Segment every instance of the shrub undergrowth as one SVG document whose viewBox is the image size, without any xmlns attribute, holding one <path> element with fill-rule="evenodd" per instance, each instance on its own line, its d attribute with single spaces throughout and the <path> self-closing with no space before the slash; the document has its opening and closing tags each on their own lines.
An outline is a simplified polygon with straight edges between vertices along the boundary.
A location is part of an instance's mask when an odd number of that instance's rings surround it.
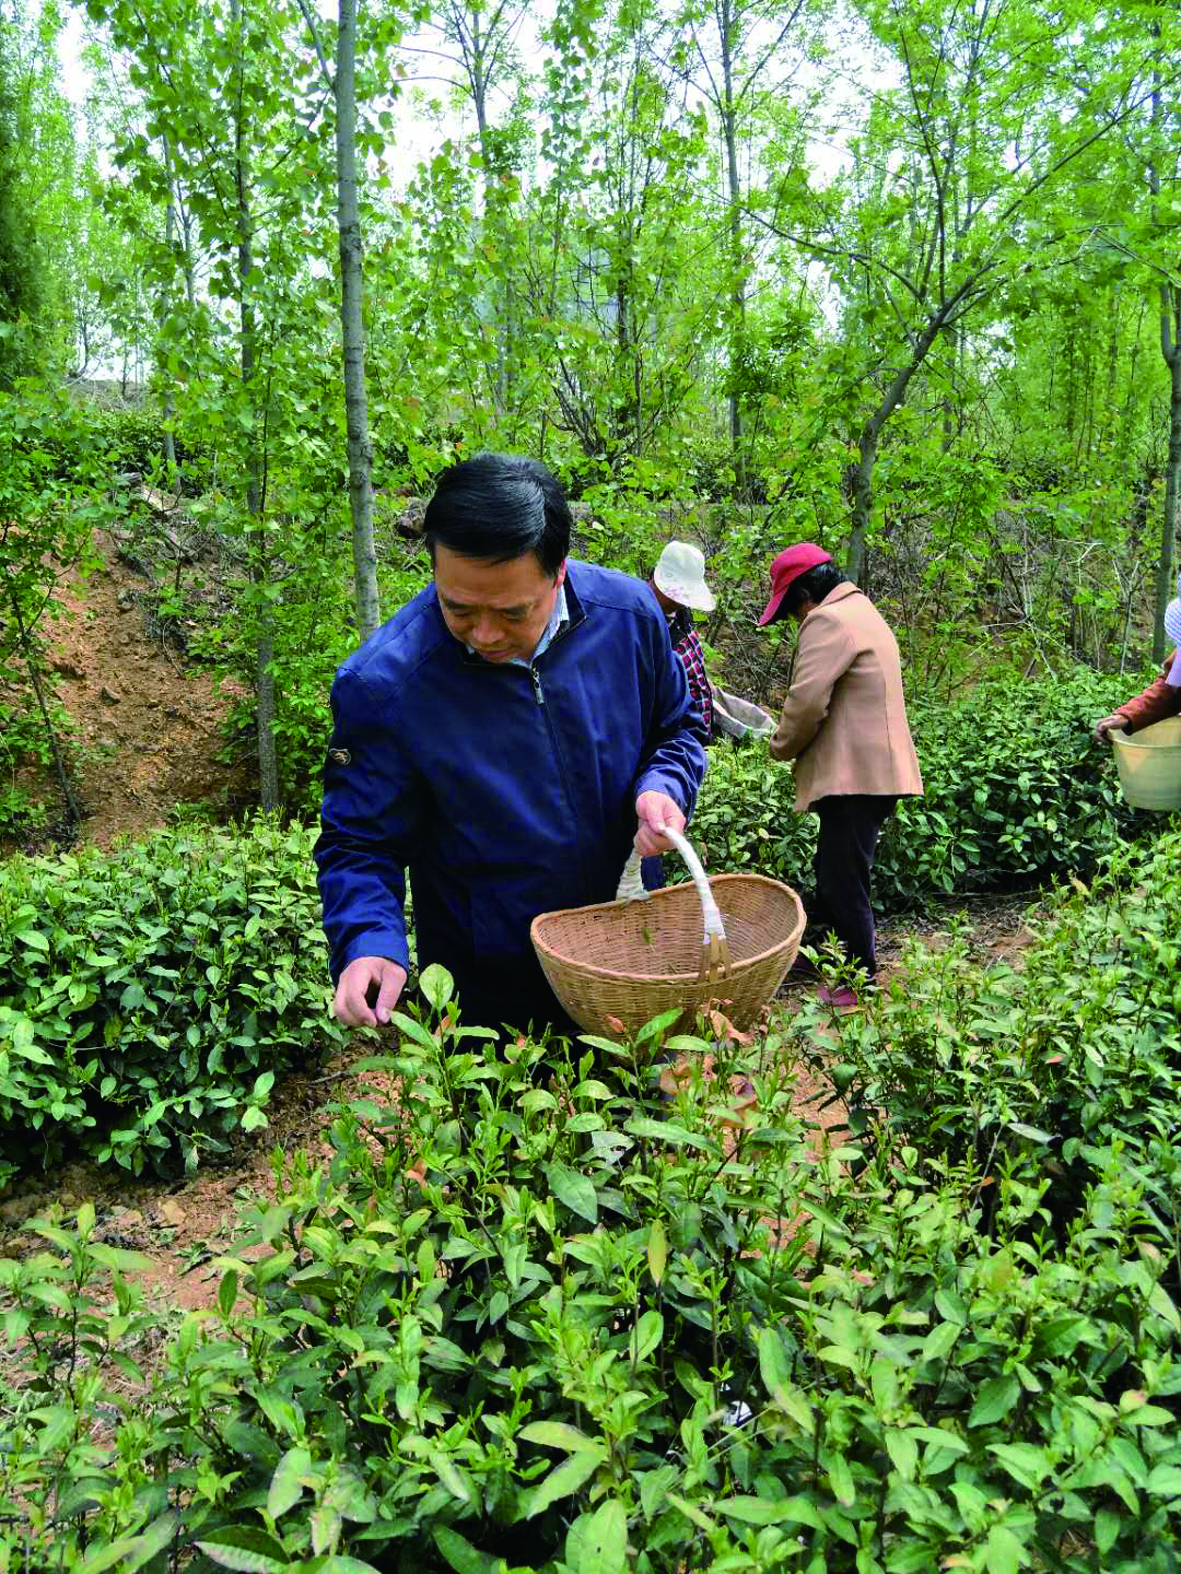
<svg viewBox="0 0 1181 1574">
<path fill-rule="evenodd" d="M 300 827 L 284 829 L 261 819 L 244 831 L 172 830 L 109 854 L 92 849 L 54 858 L 9 860 L 0 872 L 0 1173 L 35 1156 L 48 1163 L 70 1146 L 138 1173 L 145 1165 L 194 1167 L 201 1152 L 222 1150 L 232 1132 L 266 1125 L 263 1109 L 276 1072 L 311 1056 L 341 1033 L 328 1018 L 326 956 L 310 854 L 311 833 Z"/>
<path fill-rule="evenodd" d="M 809 1003 L 748 1044 L 709 1018 L 698 1037 L 672 1038 L 659 1018 L 630 1046 L 518 1042 L 496 1050 L 457 1018 L 446 975 L 428 970 L 424 1018 L 398 1015 L 392 1050 L 369 1064 L 382 1082 L 338 1107 L 326 1163 L 275 1155 L 275 1194 L 249 1207 L 221 1273 L 217 1311 L 184 1319 L 149 1376 L 134 1363 L 158 1328 L 131 1279 L 136 1261 L 95 1241 L 93 1211 L 40 1221 L 44 1252 L 1 1267 L 16 1380 L 4 1395 L 0 1530 L 13 1574 L 44 1568 L 129 1568 L 598 1574 L 800 1570 L 812 1574 L 1176 1570 L 1181 1539 L 1181 1235 L 1176 1191 L 1181 835 L 1170 833 L 1153 850 L 1122 850 L 1092 884 L 1060 895 L 1016 968 L 974 966 L 961 936 L 940 952 L 914 949 L 902 974 L 864 1014 L 834 1019 Z M 797 1076 L 818 1063 L 845 1093 L 851 1130 L 823 1139 L 798 1110 Z M 662 1045 L 690 1067 L 671 1106 L 657 1101 L 648 1061 Z M 729 1077 L 752 1073 L 759 1102 L 740 1117 L 732 1112 Z"/>
<path fill-rule="evenodd" d="M 1091 730 L 1095 719 L 1126 699 L 1138 681 L 1104 676 L 1081 667 L 1062 680 L 1020 683 L 988 679 L 951 703 L 911 702 L 909 712 L 925 785 L 924 797 L 902 800 L 883 833 L 874 873 L 877 900 L 886 911 L 906 908 L 931 897 L 973 892 L 1028 888 L 1092 868 L 1126 838 L 1156 829 L 1158 817 L 1132 811 L 1121 798 L 1109 749 L 1092 743 Z M 690 833 L 701 842 L 712 870 L 748 869 L 806 887 L 815 839 L 815 817 L 794 814 L 794 772 L 771 761 L 762 743 L 715 746 Z"/>
</svg>

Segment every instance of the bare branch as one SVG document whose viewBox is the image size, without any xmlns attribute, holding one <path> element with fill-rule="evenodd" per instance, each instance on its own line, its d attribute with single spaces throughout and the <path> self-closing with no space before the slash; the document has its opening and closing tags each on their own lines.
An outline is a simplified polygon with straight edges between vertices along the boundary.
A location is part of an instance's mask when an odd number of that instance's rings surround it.
<svg viewBox="0 0 1181 1574">
<path fill-rule="evenodd" d="M 306 0 L 298 0 L 299 8 L 309 29 L 323 78 L 330 91 L 335 92 L 333 76 L 321 43 L 315 17 Z"/>
</svg>

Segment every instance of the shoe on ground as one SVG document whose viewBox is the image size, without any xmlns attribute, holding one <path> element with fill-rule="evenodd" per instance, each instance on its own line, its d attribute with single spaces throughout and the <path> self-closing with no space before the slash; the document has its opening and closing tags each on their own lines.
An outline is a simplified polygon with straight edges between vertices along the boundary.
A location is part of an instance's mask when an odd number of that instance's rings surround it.
<svg viewBox="0 0 1181 1574">
<path fill-rule="evenodd" d="M 810 959 L 798 954 L 785 976 L 784 983 L 790 985 L 805 982 L 815 981 L 820 975 L 816 966 Z"/>
<path fill-rule="evenodd" d="M 857 994 L 850 988 L 844 985 L 834 989 L 822 985 L 818 991 L 818 997 L 822 1003 L 837 1011 L 842 1012 L 856 1010 L 860 1004 Z"/>
</svg>

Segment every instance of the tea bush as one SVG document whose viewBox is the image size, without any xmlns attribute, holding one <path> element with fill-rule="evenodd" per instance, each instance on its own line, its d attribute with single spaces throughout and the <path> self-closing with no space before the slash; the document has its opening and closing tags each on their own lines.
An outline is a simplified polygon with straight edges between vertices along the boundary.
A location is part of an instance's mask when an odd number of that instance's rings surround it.
<svg viewBox="0 0 1181 1574">
<path fill-rule="evenodd" d="M 45 1546 L 64 1570 L 153 1569 L 518 1574 L 799 1570 L 812 1574 L 919 1574 L 938 1567 L 990 1574 L 1085 1568 L 1154 1574 L 1177 1568 L 1181 1532 L 1181 1320 L 1169 1287 L 1176 1234 L 1122 1154 L 1117 1121 L 1102 1126 L 1067 1229 L 1057 1232 L 1052 1206 L 1063 1168 L 1040 1135 L 1018 1123 L 988 1173 L 938 1131 L 965 1123 L 963 1097 L 939 1124 L 939 1055 L 930 1060 L 928 1107 L 907 1117 L 929 1152 L 885 1111 L 857 1145 L 819 1147 L 791 1106 L 798 1058 L 814 1054 L 820 1022 L 811 1006 L 753 1047 L 704 1037 L 668 1041 L 692 1067 L 671 1108 L 655 1104 L 643 1062 L 669 1024 L 652 1023 L 632 1050 L 590 1040 L 571 1049 L 520 1042 L 499 1054 L 457 1023 L 446 976 L 431 969 L 422 982 L 437 1015 L 396 1018 L 397 1051 L 374 1063 L 396 1090 L 341 1105 L 325 1166 L 276 1158 L 276 1195 L 249 1210 L 235 1251 L 222 1260 L 217 1312 L 187 1317 L 148 1378 L 134 1363 L 158 1332 L 127 1277 L 136 1261 L 95 1241 L 93 1211 L 39 1224 L 48 1250 L 0 1269 L 20 1379 L 0 1397 L 0 1539 L 11 1574 L 41 1571 Z M 943 958 L 915 957 L 912 1013 L 937 1037 Z M 846 1018 L 838 1024 L 849 1087 L 890 1048 Z M 1041 943 L 1066 958 L 1091 919 L 1076 894 Z M 739 1118 L 730 1110 L 727 1077 L 737 1067 L 754 1072 L 759 1105 Z M 952 963 L 965 1002 L 973 995 L 967 962 Z M 1075 1020 L 1071 999 L 1056 997 L 1062 1032 Z M 1161 853 L 1181 883 L 1181 843 Z M 984 1020 L 998 980 L 979 979 Z"/>
<path fill-rule="evenodd" d="M 891 983 L 871 1015 L 839 1023 L 838 1080 L 857 1111 L 853 1123 L 863 1132 L 873 1124 L 870 1111 L 885 1110 L 887 1125 L 930 1157 L 983 1177 L 1019 1160 L 1032 1143 L 1043 1152 L 1053 1182 L 1048 1201 L 1057 1227 L 1069 1229 L 1085 1185 L 1111 1166 L 1136 1183 L 1166 1243 L 1169 1286 L 1181 1296 L 1181 1152 L 1177 1114 L 1181 1098 L 1181 834 L 1172 830 L 1149 849 L 1124 849 L 1108 860 L 1090 888 L 1079 884 L 1057 895 L 1018 967 L 1003 962 L 984 969 L 971 965 L 962 935 L 936 956 L 915 948 L 904 979 Z"/>
<path fill-rule="evenodd" d="M 59 858 L 15 859 L 0 865 L 0 1173 L 33 1156 L 48 1161 L 75 1144 L 100 1161 L 111 1160 L 138 1173 L 145 1164 L 194 1166 L 201 1151 L 222 1149 L 230 1132 L 265 1126 L 264 1106 L 276 1071 L 307 1058 L 340 1033 L 327 1014 L 327 965 L 311 856 L 311 832 L 258 821 L 244 832 L 173 830 L 108 855 L 93 849 Z"/>
<path fill-rule="evenodd" d="M 1157 831 L 1160 817 L 1132 811 L 1120 797 L 1109 749 L 1091 742 L 1093 721 L 1138 690 L 1146 678 L 1113 678 L 1079 668 L 1062 680 L 1022 683 L 984 682 L 951 704 L 910 703 L 909 711 L 926 790 L 923 798 L 903 800 L 884 832 L 874 871 L 878 900 L 886 910 L 900 909 L 932 896 L 1027 887 L 1090 868 L 1128 836 Z M 807 886 L 815 837 L 815 816 L 795 816 L 793 771 L 770 760 L 763 743 L 714 747 L 692 827 L 714 870 L 748 869 Z"/>
</svg>

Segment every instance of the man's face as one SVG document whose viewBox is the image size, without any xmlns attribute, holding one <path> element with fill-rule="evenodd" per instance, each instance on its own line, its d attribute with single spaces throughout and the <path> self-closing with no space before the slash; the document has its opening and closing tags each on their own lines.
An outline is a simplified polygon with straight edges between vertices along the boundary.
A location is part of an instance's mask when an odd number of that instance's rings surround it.
<svg viewBox="0 0 1181 1574">
<path fill-rule="evenodd" d="M 554 578 L 546 574 L 532 551 L 500 564 L 461 556 L 440 544 L 435 548 L 434 581 L 443 617 L 452 635 L 490 662 L 501 663 L 515 658 L 528 660 L 547 626 L 566 573 L 565 561 Z"/>
</svg>

